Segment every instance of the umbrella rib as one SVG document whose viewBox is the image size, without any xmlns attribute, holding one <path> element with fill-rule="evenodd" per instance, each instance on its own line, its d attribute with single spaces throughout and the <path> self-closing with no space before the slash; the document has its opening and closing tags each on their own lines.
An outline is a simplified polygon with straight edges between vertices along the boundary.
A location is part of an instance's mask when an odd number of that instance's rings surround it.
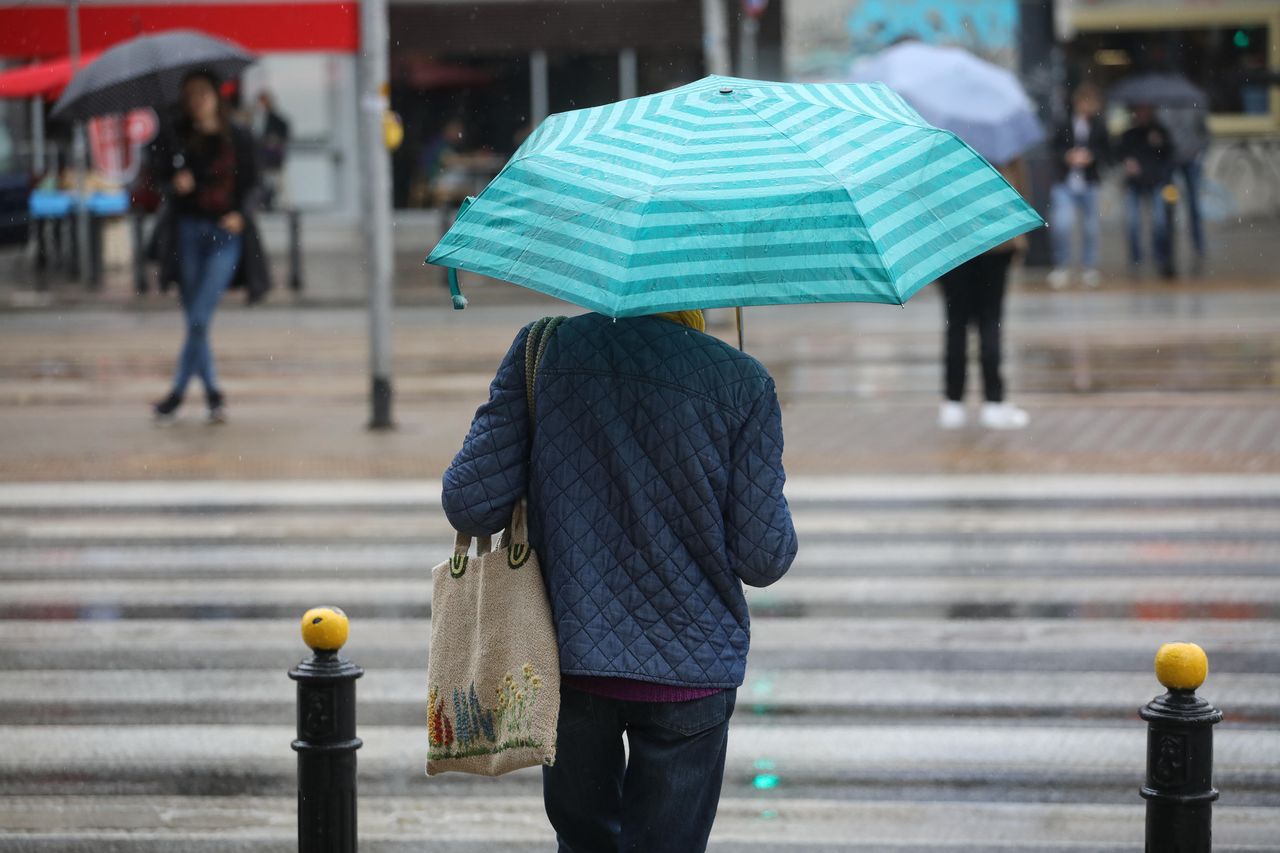
<svg viewBox="0 0 1280 853">
<path fill-rule="evenodd" d="M 645 188 L 645 199 L 638 212 L 636 226 L 632 229 L 629 240 L 632 251 L 628 252 L 624 267 L 626 282 L 629 288 L 632 281 L 632 262 L 636 253 L 637 234 L 643 229 L 648 209 L 663 182 L 669 178 L 674 164 L 669 159 L 661 175 Z M 644 104 L 646 108 L 653 104 L 661 105 L 665 102 L 668 107 L 676 101 L 668 94 L 661 97 L 655 97 Z M 637 104 L 635 108 L 635 114 L 647 115 Z M 616 301 L 619 307 L 624 303 L 624 298 L 620 296 Z M 689 136 L 687 132 L 683 134 L 685 143 L 689 142 Z M 676 128 L 672 127 L 671 132 L 675 133 Z"/>
<path fill-rule="evenodd" d="M 751 111 L 753 115 L 773 128 L 777 133 L 806 158 L 833 177 L 849 199 L 851 205 L 874 247 L 878 256 L 883 259 L 886 257 L 883 247 L 868 226 L 854 194 L 842 178 L 820 159 L 814 156 L 806 149 L 798 143 L 786 132 L 768 118 L 756 110 L 753 104 L 743 101 L 744 106 Z M 890 280 L 894 279 L 892 265 L 886 261 L 886 271 L 890 276 Z M 900 297 L 899 304 L 904 304 Z"/>
</svg>

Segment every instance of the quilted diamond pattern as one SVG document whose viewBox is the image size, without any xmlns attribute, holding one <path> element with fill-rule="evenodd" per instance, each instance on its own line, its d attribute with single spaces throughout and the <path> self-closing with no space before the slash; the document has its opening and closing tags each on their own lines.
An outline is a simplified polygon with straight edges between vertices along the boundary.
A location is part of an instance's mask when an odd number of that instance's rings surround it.
<svg viewBox="0 0 1280 853">
<path fill-rule="evenodd" d="M 749 617 L 741 584 L 765 586 L 781 578 L 795 557 L 797 542 L 783 490 L 781 415 L 773 382 L 759 362 L 712 337 L 658 318 L 610 319 L 591 313 L 565 321 L 552 338 L 538 374 L 536 424 L 531 453 L 523 374 L 525 329 L 518 334 L 491 387 L 490 400 L 479 409 L 463 447 L 444 477 L 444 507 L 453 526 L 470 535 L 496 534 L 529 483 L 531 539 L 540 556 L 557 630 L 564 673 L 625 677 L 673 685 L 735 687 L 742 683 L 749 642 Z"/>
</svg>

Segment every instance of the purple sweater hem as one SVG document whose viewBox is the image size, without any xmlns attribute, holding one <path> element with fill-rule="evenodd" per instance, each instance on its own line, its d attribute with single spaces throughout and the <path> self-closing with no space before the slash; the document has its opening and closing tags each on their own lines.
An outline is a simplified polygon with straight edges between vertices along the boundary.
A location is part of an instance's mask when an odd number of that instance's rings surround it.
<svg viewBox="0 0 1280 853">
<path fill-rule="evenodd" d="M 618 677 L 605 677 L 562 674 L 561 681 L 563 686 L 591 694 L 621 701 L 646 702 L 682 702 L 695 700 L 721 692 L 721 688 L 699 688 L 660 684 Z"/>
</svg>

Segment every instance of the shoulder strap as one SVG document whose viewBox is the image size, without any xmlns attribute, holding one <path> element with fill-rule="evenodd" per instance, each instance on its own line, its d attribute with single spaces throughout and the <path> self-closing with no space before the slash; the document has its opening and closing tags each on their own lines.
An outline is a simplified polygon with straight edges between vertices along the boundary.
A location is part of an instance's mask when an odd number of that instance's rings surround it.
<svg viewBox="0 0 1280 853">
<path fill-rule="evenodd" d="M 531 432 L 535 422 L 536 414 L 535 394 L 537 371 L 550 340 L 556 329 L 566 318 L 562 316 L 541 318 L 531 326 L 526 338 L 525 371 L 526 394 Z"/>
</svg>

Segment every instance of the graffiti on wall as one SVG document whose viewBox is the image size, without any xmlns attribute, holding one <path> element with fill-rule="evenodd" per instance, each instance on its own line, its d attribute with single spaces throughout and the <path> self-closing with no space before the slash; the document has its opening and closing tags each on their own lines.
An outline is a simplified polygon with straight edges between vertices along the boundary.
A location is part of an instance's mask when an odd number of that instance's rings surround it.
<svg viewBox="0 0 1280 853">
<path fill-rule="evenodd" d="M 1018 0 L 789 0 L 787 8 L 788 31 L 785 37 L 788 69 L 798 77 L 831 76 L 861 57 L 873 54 L 903 38 L 917 38 L 932 43 L 962 46 L 987 59 L 1010 69 L 1016 67 L 1019 19 Z"/>
<path fill-rule="evenodd" d="M 862 0 L 848 13 L 847 24 L 851 47 L 857 54 L 872 53 L 902 38 L 916 38 L 933 43 L 962 46 L 989 59 L 1005 64 L 1014 56 L 1017 40 L 1018 12 L 1017 0 Z"/>
</svg>

